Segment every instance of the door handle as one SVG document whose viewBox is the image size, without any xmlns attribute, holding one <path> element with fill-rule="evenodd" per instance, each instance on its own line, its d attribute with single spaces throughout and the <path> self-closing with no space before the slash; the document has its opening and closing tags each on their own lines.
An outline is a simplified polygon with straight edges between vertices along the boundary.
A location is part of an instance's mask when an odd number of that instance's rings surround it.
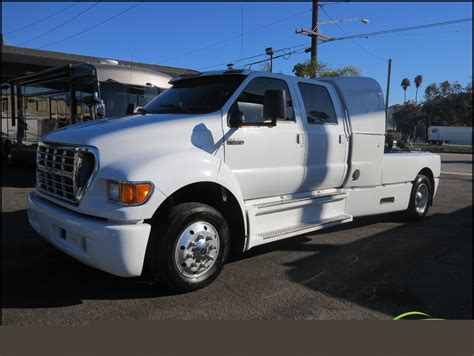
<svg viewBox="0 0 474 356">
<path fill-rule="evenodd" d="M 297 145 L 302 146 L 303 146 L 304 142 L 304 135 L 302 133 L 298 133 L 296 136 L 296 141 Z"/>
</svg>

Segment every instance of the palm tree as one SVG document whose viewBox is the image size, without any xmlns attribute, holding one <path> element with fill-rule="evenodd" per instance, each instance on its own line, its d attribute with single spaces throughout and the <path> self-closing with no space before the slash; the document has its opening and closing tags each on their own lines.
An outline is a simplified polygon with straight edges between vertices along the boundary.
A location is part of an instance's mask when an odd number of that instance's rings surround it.
<svg viewBox="0 0 474 356">
<path fill-rule="evenodd" d="M 320 72 L 319 75 L 322 77 L 360 77 L 361 73 L 360 69 L 354 66 L 345 66 L 333 69 L 325 70 Z"/>
<path fill-rule="evenodd" d="M 314 77 L 349 77 L 347 76 L 357 77 L 361 76 L 361 72 L 359 68 L 350 65 L 337 68 L 331 68 L 327 63 L 321 62 L 316 63 L 310 60 L 302 63 L 298 63 L 294 66 L 292 71 L 296 76 L 309 78 Z"/>
<path fill-rule="evenodd" d="M 417 102 L 418 90 L 421 85 L 423 81 L 423 76 L 420 74 L 414 78 L 415 85 L 416 87 L 416 91 L 415 102 Z"/>
<path fill-rule="evenodd" d="M 411 86 L 410 80 L 408 78 L 404 78 L 401 83 L 401 85 L 404 91 L 404 101 L 406 104 L 406 91 L 409 86 Z"/>
</svg>

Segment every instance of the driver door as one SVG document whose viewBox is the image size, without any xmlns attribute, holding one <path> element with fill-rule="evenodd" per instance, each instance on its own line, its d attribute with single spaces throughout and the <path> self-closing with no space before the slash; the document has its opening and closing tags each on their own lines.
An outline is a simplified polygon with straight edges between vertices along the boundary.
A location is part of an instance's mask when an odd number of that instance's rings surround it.
<svg viewBox="0 0 474 356">
<path fill-rule="evenodd" d="M 233 103 L 230 110 L 237 108 L 243 113 L 245 126 L 234 129 L 224 123 L 225 153 L 225 162 L 232 170 L 239 183 L 245 200 L 295 193 L 300 191 L 304 173 L 304 152 L 303 143 L 304 137 L 300 119 L 296 119 L 294 104 L 289 86 L 285 80 L 273 77 L 256 77 L 248 82 L 244 89 Z M 266 90 L 284 90 L 286 98 L 286 119 L 278 120 L 276 126 L 270 127 L 264 124 L 263 110 L 264 94 Z"/>
</svg>

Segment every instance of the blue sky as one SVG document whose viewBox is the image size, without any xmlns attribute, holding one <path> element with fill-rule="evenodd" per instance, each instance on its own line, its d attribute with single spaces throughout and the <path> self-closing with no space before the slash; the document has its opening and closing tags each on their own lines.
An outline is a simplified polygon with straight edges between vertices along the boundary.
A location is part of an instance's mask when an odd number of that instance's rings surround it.
<svg viewBox="0 0 474 356">
<path fill-rule="evenodd" d="M 80 3 L 30 28 L 10 34 L 10 32 L 36 21 L 72 4 L 70 3 L 20 3 L 4 2 L 2 16 L 4 43 L 12 45 L 21 45 L 26 47 L 159 64 L 197 69 L 262 53 L 267 46 L 279 49 L 310 42 L 308 37 L 295 34 L 295 28 L 310 27 L 311 19 L 311 2 L 273 3 L 142 3 L 124 14 L 92 30 L 74 38 L 51 46 L 46 46 L 96 24 L 130 7 L 134 3 L 100 3 L 86 11 L 94 3 Z M 403 102 L 403 93 L 400 87 L 401 80 L 407 76 L 412 82 L 417 73 L 425 77 L 421 90 L 428 84 L 445 80 L 456 81 L 466 84 L 472 79 L 472 22 L 460 24 L 399 33 L 365 39 L 359 39 L 355 42 L 348 40 L 319 45 L 319 59 L 333 66 L 352 65 L 359 67 L 364 75 L 376 78 L 385 90 L 387 73 L 386 58 L 393 58 L 392 68 L 391 103 Z M 328 4 L 323 8 L 333 18 L 339 19 L 356 18 L 366 18 L 371 21 L 366 26 L 358 21 L 339 24 L 348 35 L 472 17 L 472 2 L 458 3 L 363 3 L 357 2 Z M 309 54 L 298 54 L 286 59 L 274 60 L 274 71 L 290 74 L 294 64 L 309 58 Z M 337 26 L 328 24 L 321 27 L 321 32 L 334 37 L 345 36 Z M 288 17 L 292 17 L 259 30 L 252 30 Z M 408 89 L 408 98 L 413 100 L 415 91 L 413 87 Z M 320 10 L 320 22 L 328 19 L 325 13 Z M 224 40 L 218 45 L 201 48 Z M 52 31 L 35 39 L 47 31 Z"/>
</svg>

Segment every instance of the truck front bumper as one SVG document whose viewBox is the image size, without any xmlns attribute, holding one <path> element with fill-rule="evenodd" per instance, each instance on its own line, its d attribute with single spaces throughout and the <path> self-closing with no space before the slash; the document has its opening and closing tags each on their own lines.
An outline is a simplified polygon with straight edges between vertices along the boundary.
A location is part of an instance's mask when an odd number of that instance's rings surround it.
<svg viewBox="0 0 474 356">
<path fill-rule="evenodd" d="M 144 223 L 130 224 L 125 224 L 79 214 L 52 203 L 32 192 L 28 196 L 28 219 L 33 228 L 45 239 L 60 250 L 86 264 L 115 275 L 125 277 L 139 276 L 142 272 L 146 248 L 151 228 L 149 224 Z"/>
</svg>

